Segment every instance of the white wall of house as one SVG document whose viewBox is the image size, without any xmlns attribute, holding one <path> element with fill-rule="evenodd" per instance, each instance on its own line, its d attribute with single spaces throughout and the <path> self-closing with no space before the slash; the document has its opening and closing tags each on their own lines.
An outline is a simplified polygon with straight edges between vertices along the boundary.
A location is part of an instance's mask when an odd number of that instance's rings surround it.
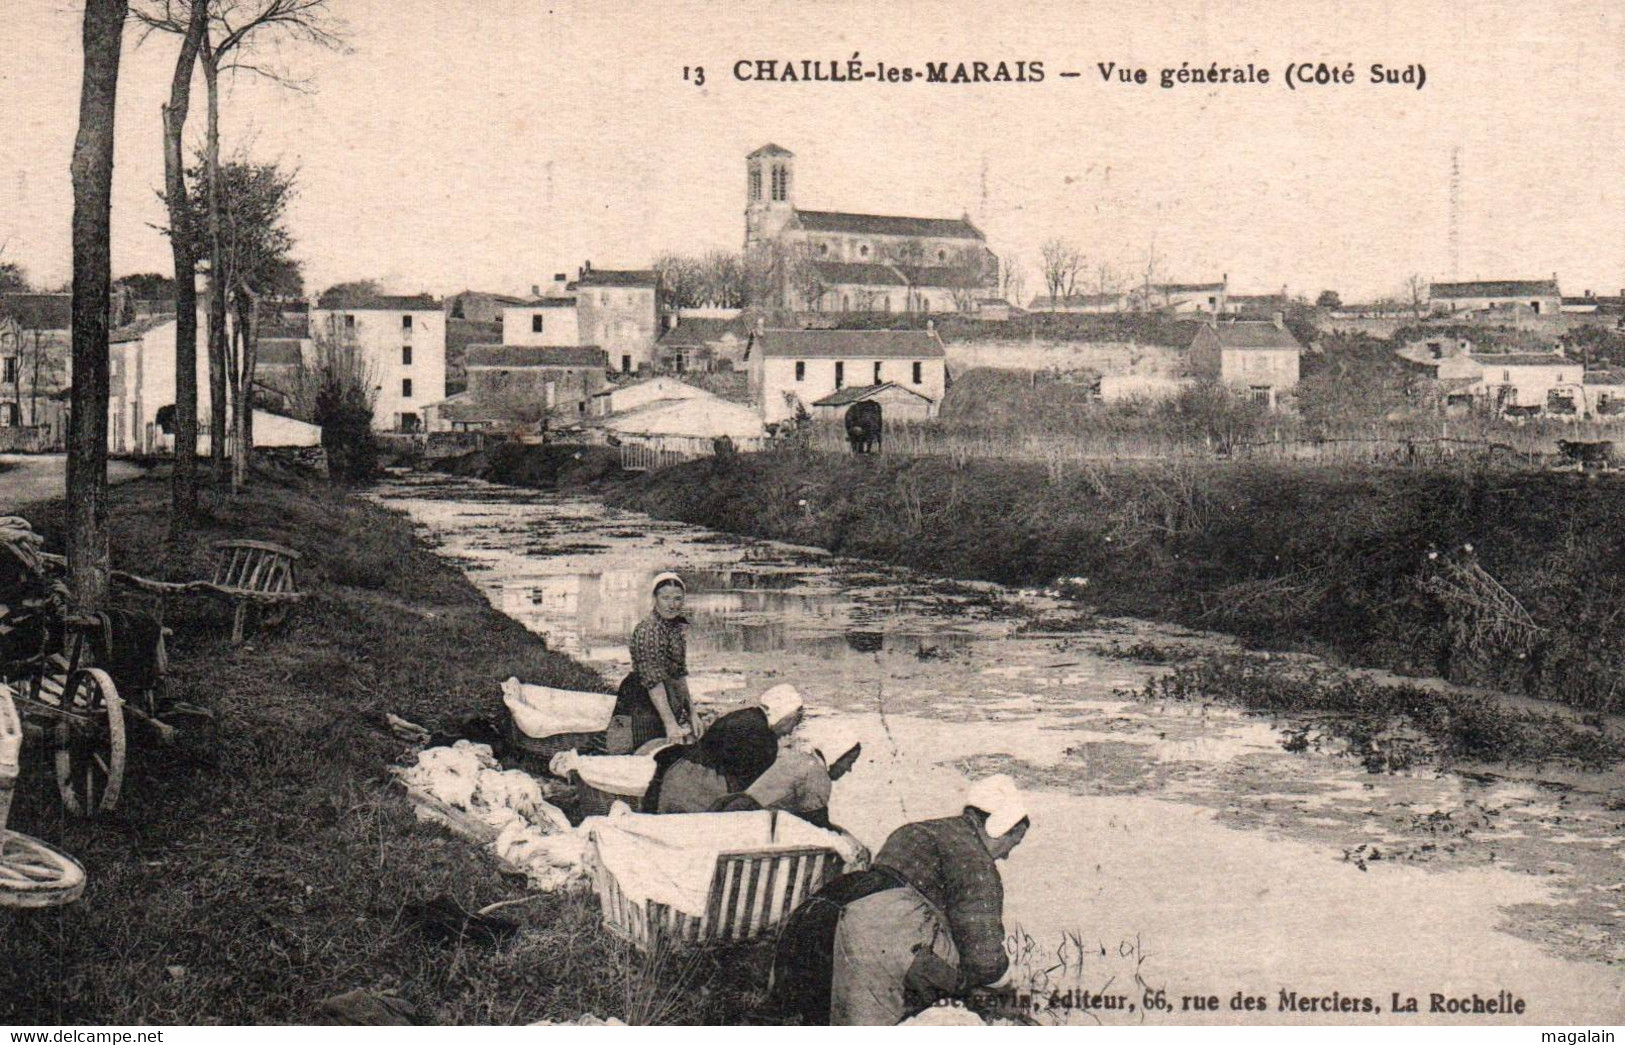
<svg viewBox="0 0 1625 1045">
<path fill-rule="evenodd" d="M 577 310 L 573 307 L 560 307 L 514 306 L 503 309 L 503 344 L 534 346 L 576 346 L 580 344 Z"/>
<path fill-rule="evenodd" d="M 859 357 L 838 360 L 826 358 L 799 359 L 771 356 L 760 359 L 757 382 L 763 416 L 766 422 L 782 421 L 795 415 L 795 409 L 785 398 L 785 393 L 791 394 L 811 412 L 811 404 L 843 387 L 865 386 L 891 381 L 931 399 L 930 417 L 935 415 L 945 391 L 946 377 L 945 359 L 939 358 L 891 358 L 879 360 Z"/>
<path fill-rule="evenodd" d="M 1578 407 L 1580 399 L 1579 387 L 1583 380 L 1583 364 L 1579 362 L 1557 364 L 1527 365 L 1497 364 L 1492 356 L 1482 356 L 1474 358 L 1482 370 L 1482 393 L 1492 400 L 1499 399 L 1502 388 L 1508 390 L 1502 405 L 1545 406 L 1550 392 L 1558 388 L 1573 392 Z"/>
<path fill-rule="evenodd" d="M 401 430 L 408 419 L 423 420 L 423 406 L 446 398 L 445 320 L 441 310 L 415 310 L 352 308 L 311 310 L 312 336 L 318 339 L 330 338 L 355 344 L 368 364 L 377 393 L 372 427 L 385 431 Z"/>
<path fill-rule="evenodd" d="M 1252 390 L 1267 390 L 1268 401 L 1274 406 L 1277 394 L 1295 389 L 1299 381 L 1300 353 L 1293 350 L 1223 347 L 1220 359 L 1220 382 L 1239 391 Z"/>
</svg>

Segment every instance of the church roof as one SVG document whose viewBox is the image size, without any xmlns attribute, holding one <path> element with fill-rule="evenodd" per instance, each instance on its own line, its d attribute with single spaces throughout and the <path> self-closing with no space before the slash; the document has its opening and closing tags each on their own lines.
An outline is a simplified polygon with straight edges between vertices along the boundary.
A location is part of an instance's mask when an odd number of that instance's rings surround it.
<svg viewBox="0 0 1625 1045">
<path fill-rule="evenodd" d="M 950 238 L 985 240 L 985 236 L 966 218 L 952 219 L 924 218 L 804 210 L 796 209 L 795 214 L 803 230 L 819 232 L 839 232 L 872 235 Z"/>
<path fill-rule="evenodd" d="M 747 159 L 756 158 L 760 156 L 791 156 L 795 155 L 785 148 L 773 143 L 769 143 L 748 154 Z"/>
<path fill-rule="evenodd" d="M 607 368 L 607 353 L 597 346 L 528 346 L 501 344 L 470 345 L 465 356 L 465 367 L 492 367 L 513 368 L 536 367 L 572 368 Z"/>
</svg>

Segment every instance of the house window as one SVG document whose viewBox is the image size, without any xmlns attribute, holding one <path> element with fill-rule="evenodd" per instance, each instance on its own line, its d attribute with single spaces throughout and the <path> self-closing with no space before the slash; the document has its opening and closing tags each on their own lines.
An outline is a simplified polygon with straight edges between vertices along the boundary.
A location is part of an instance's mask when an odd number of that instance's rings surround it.
<svg viewBox="0 0 1625 1045">
<path fill-rule="evenodd" d="M 882 361 L 875 361 L 873 373 L 873 384 L 880 384 L 882 380 Z"/>
<path fill-rule="evenodd" d="M 912 382 L 917 385 L 923 383 L 923 364 L 919 360 L 912 363 Z"/>
<path fill-rule="evenodd" d="M 18 384 L 18 357 L 6 357 L 3 362 L 3 378 L 0 378 L 0 383 L 9 384 Z"/>
<path fill-rule="evenodd" d="M 356 328 L 356 317 L 352 314 L 345 314 L 344 319 L 346 331 L 350 333 L 354 332 Z"/>
<path fill-rule="evenodd" d="M 844 384 L 844 361 L 836 361 L 834 365 L 834 384 L 836 389 L 842 388 Z"/>
<path fill-rule="evenodd" d="M 805 371 L 806 365 L 804 361 L 797 361 L 795 364 L 795 379 L 798 383 L 805 380 Z"/>
<path fill-rule="evenodd" d="M 18 406 L 15 402 L 0 403 L 0 427 L 13 427 L 19 425 Z"/>
<path fill-rule="evenodd" d="M 1250 399 L 1255 403 L 1263 405 L 1269 405 L 1271 398 L 1271 388 L 1268 386 L 1252 386 L 1250 389 Z"/>
<path fill-rule="evenodd" d="M 413 327 L 412 316 L 408 314 L 402 316 L 402 321 L 401 325 L 403 330 L 410 331 Z"/>
<path fill-rule="evenodd" d="M 621 358 L 621 372 L 630 372 L 632 369 L 632 358 L 630 354 L 624 354 Z"/>
<path fill-rule="evenodd" d="M 673 356 L 673 367 L 676 372 L 681 373 L 685 371 L 686 365 L 686 360 L 684 354 L 678 353 Z"/>
<path fill-rule="evenodd" d="M 531 329 L 533 333 L 542 333 L 544 325 L 544 317 L 540 314 L 533 314 L 531 318 Z"/>
<path fill-rule="evenodd" d="M 829 251 L 829 246 L 826 242 L 819 245 L 819 254 L 823 256 L 827 256 Z"/>
<path fill-rule="evenodd" d="M 890 300 L 889 296 L 884 296 L 880 299 L 881 311 L 890 313 Z"/>
<path fill-rule="evenodd" d="M 869 249 L 868 245 L 861 245 L 859 248 L 859 253 L 860 257 L 867 257 L 869 253 Z"/>
<path fill-rule="evenodd" d="M 607 306 L 610 301 L 610 296 L 607 291 L 605 292 L 601 292 L 600 299 L 600 304 L 603 306 Z"/>
<path fill-rule="evenodd" d="M 402 346 L 402 359 L 401 361 L 403 366 L 408 366 L 412 365 L 412 345 Z"/>
<path fill-rule="evenodd" d="M 1503 382 L 1510 383 L 1510 370 L 1503 370 Z"/>
<path fill-rule="evenodd" d="M 946 251 L 940 248 L 937 252 L 937 259 L 940 261 L 946 261 Z"/>
<path fill-rule="evenodd" d="M 412 378 L 404 378 L 402 381 L 402 398 L 412 398 L 413 395 Z"/>
</svg>

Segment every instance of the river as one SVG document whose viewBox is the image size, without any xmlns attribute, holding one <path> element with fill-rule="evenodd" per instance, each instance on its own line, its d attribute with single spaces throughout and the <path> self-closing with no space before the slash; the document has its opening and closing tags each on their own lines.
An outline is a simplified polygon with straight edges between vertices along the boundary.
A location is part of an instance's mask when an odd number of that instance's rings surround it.
<svg viewBox="0 0 1625 1045">
<path fill-rule="evenodd" d="M 628 670 L 627 636 L 648 609 L 652 575 L 673 568 L 687 580 L 692 686 L 698 701 L 736 702 L 780 681 L 798 686 L 814 716 L 841 716 L 864 738 L 863 759 L 836 787 L 831 816 L 875 850 L 899 823 L 954 813 L 968 779 L 1008 771 L 1029 791 L 1034 826 L 1004 867 L 1007 926 L 1021 984 L 1121 999 L 1123 1007 L 1074 1010 L 1077 1022 L 1504 1022 L 1593 1024 L 1625 1021 L 1625 804 L 1619 791 L 1428 770 L 1376 775 L 1334 752 L 1287 750 L 1278 723 L 1223 707 L 1134 700 L 1147 679 L 1170 669 L 1120 655 L 1142 641 L 1169 650 L 1225 646 L 1223 638 L 1137 621 L 1084 619 L 1082 609 L 1041 593 L 937 581 L 891 568 L 608 509 L 594 500 L 434 475 L 401 474 L 382 485 L 379 500 L 408 514 L 495 606 L 615 682 Z M 1472 998 L 1523 1001 L 1521 1015 L 1432 1012 Z M 1394 997 L 1416 999 L 1416 1014 L 1394 1014 Z"/>
</svg>

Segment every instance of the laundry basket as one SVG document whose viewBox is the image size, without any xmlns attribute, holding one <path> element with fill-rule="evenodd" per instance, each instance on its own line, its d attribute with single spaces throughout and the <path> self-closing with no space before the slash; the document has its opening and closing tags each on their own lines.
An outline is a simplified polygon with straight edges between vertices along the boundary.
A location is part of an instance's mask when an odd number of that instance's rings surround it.
<svg viewBox="0 0 1625 1045">
<path fill-rule="evenodd" d="M 577 792 L 579 809 L 582 817 L 606 815 L 616 801 L 625 802 L 630 809 L 637 811 L 655 771 L 654 757 L 645 755 L 597 756 L 587 754 L 574 761 L 574 778 L 578 785 Z"/>
<path fill-rule="evenodd" d="M 505 729 L 505 739 L 513 750 L 546 763 L 555 754 L 572 748 L 583 753 L 603 750 L 604 732 L 608 727 L 616 698 L 613 694 L 579 692 L 523 683 L 514 676 L 502 684 L 504 702 L 510 713 Z"/>
<path fill-rule="evenodd" d="M 661 942 L 699 944 L 746 941 L 772 932 L 809 896 L 842 871 L 843 863 L 831 834 L 788 814 L 773 811 L 663 815 L 629 814 L 591 822 L 585 862 L 602 906 L 605 928 L 646 952 Z"/>
</svg>

